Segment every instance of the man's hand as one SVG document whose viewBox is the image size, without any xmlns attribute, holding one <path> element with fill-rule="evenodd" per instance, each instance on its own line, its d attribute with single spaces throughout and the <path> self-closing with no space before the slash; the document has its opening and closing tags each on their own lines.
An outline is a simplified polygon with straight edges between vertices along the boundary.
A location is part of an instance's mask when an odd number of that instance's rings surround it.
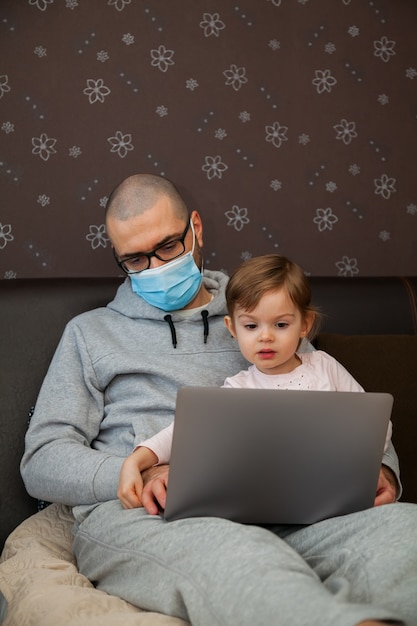
<svg viewBox="0 0 417 626">
<path fill-rule="evenodd" d="M 161 465 L 150 468 L 142 473 L 143 484 L 142 497 L 142 504 L 150 515 L 157 515 L 160 511 L 165 509 L 169 470 L 169 465 Z"/>
<path fill-rule="evenodd" d="M 374 506 L 378 506 L 395 502 L 396 500 L 398 486 L 396 478 L 394 474 L 391 469 L 384 465 L 382 465 L 380 472 L 378 481 L 376 497 L 374 502 Z"/>
</svg>

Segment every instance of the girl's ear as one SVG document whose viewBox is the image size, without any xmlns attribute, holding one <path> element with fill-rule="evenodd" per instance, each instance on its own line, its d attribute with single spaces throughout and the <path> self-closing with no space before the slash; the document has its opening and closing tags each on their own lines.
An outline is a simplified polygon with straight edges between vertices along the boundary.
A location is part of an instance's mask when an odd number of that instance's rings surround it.
<svg viewBox="0 0 417 626">
<path fill-rule="evenodd" d="M 232 337 L 236 338 L 236 336 L 235 332 L 232 318 L 228 315 L 227 314 L 224 318 L 224 322 L 226 326 L 226 327 L 229 331 L 231 333 Z"/>
<path fill-rule="evenodd" d="M 315 320 L 315 316 L 316 316 L 314 311 L 308 311 L 305 316 L 304 318 L 304 322 L 302 331 L 300 335 L 300 337 L 307 337 L 310 332 L 313 326 Z"/>
</svg>

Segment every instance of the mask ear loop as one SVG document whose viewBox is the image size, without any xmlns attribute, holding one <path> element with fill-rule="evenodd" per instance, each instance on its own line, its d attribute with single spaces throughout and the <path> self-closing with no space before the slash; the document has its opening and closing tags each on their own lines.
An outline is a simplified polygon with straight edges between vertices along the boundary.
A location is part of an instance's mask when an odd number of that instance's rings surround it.
<svg viewBox="0 0 417 626">
<path fill-rule="evenodd" d="M 193 235 L 193 243 L 191 252 L 192 256 L 194 254 L 195 246 L 195 240 L 196 240 L 194 228 L 193 223 L 190 217 L 190 224 Z"/>
<path fill-rule="evenodd" d="M 195 240 L 196 242 L 195 232 L 192 220 L 190 219 L 190 224 L 193 235 L 193 243 L 191 253 L 192 257 L 193 256 L 195 248 Z M 204 260 L 202 257 L 201 262 L 201 266 L 200 273 L 203 274 L 204 266 Z"/>
</svg>

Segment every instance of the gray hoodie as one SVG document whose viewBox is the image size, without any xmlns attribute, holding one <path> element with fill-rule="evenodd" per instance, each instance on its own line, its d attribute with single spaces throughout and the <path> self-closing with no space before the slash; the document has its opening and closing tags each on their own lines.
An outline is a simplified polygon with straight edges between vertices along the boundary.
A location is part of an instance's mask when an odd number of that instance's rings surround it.
<svg viewBox="0 0 417 626">
<path fill-rule="evenodd" d="M 220 386 L 226 377 L 234 374 L 248 365 L 225 327 L 223 319 L 226 312 L 224 292 L 228 277 L 220 272 L 204 271 L 204 284 L 213 297 L 203 312 L 199 309 L 185 319 L 178 313 L 167 313 L 151 306 L 133 292 L 128 278 L 118 289 L 115 299 L 105 307 L 79 315 L 67 325 L 42 386 L 26 438 L 26 446 L 21 465 L 22 476 L 28 491 L 33 497 L 71 505 L 93 504 L 116 498 L 119 474 L 123 459 L 133 451 L 134 442 L 146 439 L 168 425 L 173 419 L 177 389 L 185 385 Z"/>
</svg>

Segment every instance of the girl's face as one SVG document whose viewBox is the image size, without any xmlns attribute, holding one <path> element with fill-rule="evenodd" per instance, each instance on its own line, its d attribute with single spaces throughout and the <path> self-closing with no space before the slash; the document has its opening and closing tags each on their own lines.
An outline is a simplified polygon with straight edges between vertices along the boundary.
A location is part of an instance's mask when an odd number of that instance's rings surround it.
<svg viewBox="0 0 417 626">
<path fill-rule="evenodd" d="M 237 306 L 232 318 L 225 316 L 225 323 L 228 329 L 237 340 L 243 356 L 265 374 L 281 374 L 290 372 L 300 364 L 300 360 L 295 353 L 298 347 L 300 339 L 306 336 L 310 329 L 313 321 L 313 316 L 309 315 L 306 319 L 291 300 L 284 289 L 278 289 L 265 294 L 254 309 L 249 311 Z"/>
</svg>

